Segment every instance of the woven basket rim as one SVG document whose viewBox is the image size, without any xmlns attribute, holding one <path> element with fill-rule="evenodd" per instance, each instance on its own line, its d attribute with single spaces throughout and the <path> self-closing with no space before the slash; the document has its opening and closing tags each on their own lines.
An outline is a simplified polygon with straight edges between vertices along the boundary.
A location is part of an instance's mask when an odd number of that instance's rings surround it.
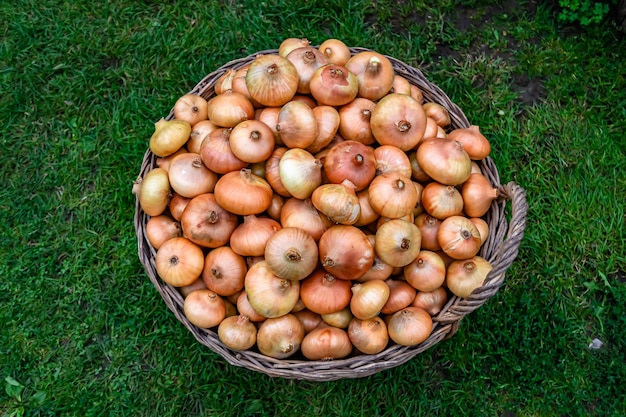
<svg viewBox="0 0 626 417">
<path fill-rule="evenodd" d="M 525 229 L 527 209 L 526 191 L 513 182 L 502 186 L 495 163 L 488 157 L 477 163 L 491 184 L 498 189 L 499 197 L 484 217 L 490 228 L 490 235 L 478 254 L 488 260 L 493 266 L 483 285 L 465 299 L 452 295 L 441 312 L 433 317 L 433 331 L 427 340 L 417 346 L 407 347 L 391 343 L 381 353 L 372 355 L 356 355 L 343 359 L 328 361 L 315 361 L 293 358 L 279 360 L 265 356 L 253 350 L 239 352 L 229 349 L 222 344 L 214 330 L 197 328 L 188 321 L 183 312 L 183 299 L 178 290 L 166 284 L 159 278 L 154 264 L 156 252 L 147 240 L 145 228 L 149 216 L 144 213 L 136 198 L 134 223 L 137 237 L 139 258 L 148 276 L 168 307 L 176 317 L 193 335 L 196 340 L 223 358 L 231 365 L 245 368 L 275 377 L 316 381 L 327 381 L 348 378 L 359 378 L 401 365 L 427 349 L 454 335 L 458 328 L 460 320 L 481 306 L 498 291 L 504 281 L 506 271 L 516 258 Z M 447 108 L 452 122 L 450 128 L 469 127 L 470 123 L 463 112 L 439 87 L 427 80 L 422 72 L 393 57 L 385 55 L 391 62 L 395 71 L 422 90 L 425 102 L 435 102 Z M 228 70 L 241 68 L 263 54 L 278 54 L 277 48 L 255 52 L 245 57 L 228 62 L 206 76 L 188 93 L 200 95 L 207 99 L 215 95 L 214 89 L 215 81 Z M 144 155 L 138 181 L 149 171 L 156 166 L 156 156 L 148 149 Z M 350 47 L 351 54 L 372 49 L 358 47 Z M 506 210 L 507 203 L 511 203 L 509 222 Z M 173 119 L 173 109 L 165 119 Z"/>
</svg>

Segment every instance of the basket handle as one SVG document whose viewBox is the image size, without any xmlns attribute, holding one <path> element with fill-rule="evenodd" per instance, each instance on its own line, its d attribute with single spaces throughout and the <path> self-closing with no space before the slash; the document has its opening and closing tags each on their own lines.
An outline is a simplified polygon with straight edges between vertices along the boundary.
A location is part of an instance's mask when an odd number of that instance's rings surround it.
<svg viewBox="0 0 626 417">
<path fill-rule="evenodd" d="M 447 304 L 451 307 L 432 320 L 442 325 L 452 323 L 450 337 L 455 333 L 458 327 L 458 321 L 480 307 L 497 292 L 504 281 L 505 272 L 511 265 L 517 256 L 520 244 L 523 237 L 526 225 L 526 217 L 528 209 L 525 189 L 512 182 L 498 186 L 499 197 L 504 200 L 510 200 L 512 205 L 512 215 L 508 227 L 507 236 L 500 244 L 497 250 L 493 268 L 487 276 L 483 285 L 475 290 L 470 296 L 461 300 L 455 305 L 451 305 L 454 298 Z"/>
</svg>

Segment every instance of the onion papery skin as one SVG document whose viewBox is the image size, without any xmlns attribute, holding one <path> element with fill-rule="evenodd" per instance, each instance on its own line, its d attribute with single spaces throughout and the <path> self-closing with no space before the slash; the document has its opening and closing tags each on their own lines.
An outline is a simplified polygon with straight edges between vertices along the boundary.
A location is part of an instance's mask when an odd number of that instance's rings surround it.
<svg viewBox="0 0 626 417">
<path fill-rule="evenodd" d="M 466 298 L 476 289 L 482 286 L 488 274 L 493 268 L 489 262 L 480 256 L 474 256 L 467 259 L 453 261 L 447 268 L 446 280 L 446 284 L 449 290 L 454 294 L 462 298 Z"/>
<path fill-rule="evenodd" d="M 290 312 L 298 301 L 300 285 L 299 281 L 293 281 L 280 278 L 274 274 L 269 267 L 266 261 L 263 260 L 254 264 L 249 268 L 245 278 L 244 287 L 247 294 L 249 303 L 257 313 L 267 318 L 273 318 L 282 316 Z"/>
</svg>

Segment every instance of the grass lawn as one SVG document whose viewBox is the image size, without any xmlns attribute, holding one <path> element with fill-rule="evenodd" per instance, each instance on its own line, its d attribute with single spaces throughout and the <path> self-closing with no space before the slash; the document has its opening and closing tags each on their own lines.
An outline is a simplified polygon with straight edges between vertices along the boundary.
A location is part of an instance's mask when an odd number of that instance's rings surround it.
<svg viewBox="0 0 626 417">
<path fill-rule="evenodd" d="M 20 0 L 0 3 L 0 173 L 0 324 L 0 416 L 9 416 L 397 416 L 626 416 L 626 233 L 626 38 L 607 23 L 585 29 L 558 24 L 554 3 L 488 1 L 397 2 L 391 1 L 171 2 L 112 0 L 104 2 Z M 168 114 L 176 99 L 221 64 L 260 50 L 276 48 L 285 37 L 306 37 L 316 44 L 331 37 L 388 54 L 419 68 L 455 101 L 490 140 L 502 183 L 514 181 L 527 190 L 529 207 L 526 232 L 520 252 L 499 292 L 478 310 L 464 319 L 457 334 L 403 365 L 360 379 L 320 383 L 280 379 L 232 366 L 200 344 L 168 310 L 139 262 L 133 220 L 135 199 L 131 191 L 156 120 Z M 604 343 L 600 349 L 588 348 L 595 337 Z"/>
</svg>

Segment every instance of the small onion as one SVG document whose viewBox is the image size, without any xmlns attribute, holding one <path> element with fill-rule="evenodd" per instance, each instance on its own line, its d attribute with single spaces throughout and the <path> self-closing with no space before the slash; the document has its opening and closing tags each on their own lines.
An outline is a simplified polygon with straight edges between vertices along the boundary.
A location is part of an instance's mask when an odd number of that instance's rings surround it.
<svg viewBox="0 0 626 417">
<path fill-rule="evenodd" d="M 375 250 L 378 257 L 384 262 L 394 267 L 403 267 L 414 261 L 420 251 L 421 243 L 421 233 L 414 223 L 399 219 L 393 219 L 377 227 L 375 241 Z"/>
<path fill-rule="evenodd" d="M 316 70 L 310 81 L 311 94 L 317 100 L 319 105 L 338 106 L 342 106 L 354 100 L 358 93 L 359 85 L 357 77 L 346 68 L 340 65 L 330 64 L 326 64 Z"/>
<path fill-rule="evenodd" d="M 318 127 L 314 112 L 307 104 L 301 101 L 294 101 L 292 100 L 282 106 L 278 116 L 276 129 L 282 142 L 287 148 L 306 148 L 314 142 L 318 134 Z"/>
<path fill-rule="evenodd" d="M 417 191 L 410 178 L 404 176 L 394 172 L 389 172 L 375 177 L 371 182 L 369 186 L 369 198 L 372 208 L 383 217 L 392 218 L 400 218 L 412 212 L 418 201 Z"/>
<path fill-rule="evenodd" d="M 206 255 L 204 265 L 202 276 L 207 288 L 222 296 L 228 296 L 236 294 L 244 288 L 244 281 L 247 270 L 246 262 L 242 256 L 237 254 L 228 246 L 222 246 L 211 251 Z"/>
<path fill-rule="evenodd" d="M 370 123 L 371 115 L 376 103 L 368 99 L 358 97 L 350 102 L 340 107 L 339 112 L 340 122 L 338 130 L 341 136 L 347 140 L 355 140 L 369 146 L 375 142 Z"/>
<path fill-rule="evenodd" d="M 162 119 L 155 123 L 155 130 L 150 140 L 149 145 L 150 150 L 157 156 L 161 157 L 165 157 L 174 153 L 180 149 L 188 141 L 191 131 L 191 126 L 187 121 L 174 119 L 172 120 L 166 120 L 162 118 Z"/>
<path fill-rule="evenodd" d="M 170 213 L 175 220 L 180 221 L 183 213 L 187 205 L 191 200 L 191 198 L 182 197 L 176 193 L 173 193 L 168 206 Z"/>
<path fill-rule="evenodd" d="M 280 317 L 270 318 L 262 322 L 257 333 L 257 346 L 260 352 L 267 356 L 278 359 L 284 359 L 289 357 L 299 351 L 304 337 L 304 327 L 301 321 L 292 314 L 286 314 Z"/>
<path fill-rule="evenodd" d="M 192 198 L 200 194 L 212 192 L 217 181 L 217 174 L 209 170 L 203 163 L 200 155 L 193 153 L 184 153 L 173 158 L 168 169 L 168 174 L 170 185 L 175 192 L 183 197 Z"/>
<path fill-rule="evenodd" d="M 475 218 L 470 218 L 470 220 L 477 228 L 481 237 L 481 245 L 484 244 L 489 235 L 489 226 L 487 222 L 481 218 L 477 218 L 473 217 Z"/>
<path fill-rule="evenodd" d="M 437 182 L 430 182 L 424 188 L 421 197 L 421 201 L 425 211 L 433 217 L 442 220 L 448 217 L 461 214 L 463 210 L 463 199 L 461 194 L 455 186 L 449 185 L 444 185 Z"/>
<path fill-rule="evenodd" d="M 248 350 L 256 344 L 257 329 L 247 316 L 237 315 L 235 316 L 227 317 L 219 324 L 217 333 L 220 340 L 226 347 L 238 351 Z"/>
<path fill-rule="evenodd" d="M 349 325 L 350 322 L 354 317 L 349 307 L 343 309 L 336 312 L 321 315 L 323 322 L 328 325 L 343 329 L 346 329 Z"/>
<path fill-rule="evenodd" d="M 217 125 L 224 128 L 229 128 L 233 127 L 242 121 L 254 118 L 254 107 L 251 101 L 243 94 L 228 90 L 221 94 L 215 96 L 208 101 L 208 116 L 211 121 Z"/>
<path fill-rule="evenodd" d="M 337 133 L 340 122 L 340 117 L 338 112 L 335 108 L 330 106 L 321 105 L 313 107 L 313 112 L 317 123 L 318 133 L 314 141 L 305 149 L 309 152 L 314 154 L 320 151 L 330 144 Z"/>
<path fill-rule="evenodd" d="M 275 143 L 273 131 L 263 122 L 256 120 L 247 120 L 237 124 L 232 130 L 229 137 L 229 143 L 233 154 L 239 159 L 245 162 L 254 163 L 265 161 L 272 153 Z"/>
<path fill-rule="evenodd" d="M 350 303 L 350 309 L 354 316 L 360 319 L 364 320 L 372 318 L 379 314 L 389 298 L 390 294 L 390 289 L 385 281 L 377 280 L 374 280 L 361 283 L 354 284 L 351 289 L 353 293 Z"/>
<path fill-rule="evenodd" d="M 438 242 L 445 253 L 454 259 L 465 259 L 470 258 L 477 254 L 482 243 L 479 231 L 473 223 L 467 218 L 463 216 L 451 216 L 442 222 L 437 235 Z"/>
<path fill-rule="evenodd" d="M 493 201 L 499 197 L 498 189 L 492 186 L 487 178 L 481 174 L 471 174 L 467 180 L 463 184 L 461 190 L 465 213 L 470 217 L 480 217 L 487 213 Z"/>
<path fill-rule="evenodd" d="M 267 319 L 266 317 L 256 312 L 250 304 L 247 295 L 246 291 L 241 291 L 238 296 L 236 300 L 236 304 L 237 310 L 240 314 L 249 317 L 250 321 L 257 322 L 261 322 Z"/>
<path fill-rule="evenodd" d="M 427 117 L 433 118 L 439 127 L 445 128 L 449 126 L 451 122 L 450 116 L 448 110 L 443 106 L 437 103 L 433 102 L 430 102 L 422 104 Z"/>
<path fill-rule="evenodd" d="M 279 317 L 290 312 L 298 301 L 300 285 L 298 281 L 293 281 L 280 278 L 274 274 L 269 267 L 266 261 L 260 261 L 249 268 L 245 278 L 244 287 L 250 304 L 255 311 L 265 317 L 270 318 Z"/>
<path fill-rule="evenodd" d="M 173 238 L 182 236 L 182 230 L 179 222 L 167 215 L 158 215 L 160 216 L 151 217 L 146 224 L 146 236 L 151 245 L 158 250 L 163 243 Z"/>
<path fill-rule="evenodd" d="M 305 230 L 295 227 L 284 227 L 273 234 L 267 242 L 264 254 L 267 266 L 277 277 L 293 281 L 298 281 L 303 279 L 313 272 L 317 265 L 318 259 L 318 249 L 315 240 Z"/>
<path fill-rule="evenodd" d="M 411 306 L 422 308 L 432 316 L 433 316 L 439 313 L 445 305 L 448 299 L 448 295 L 446 289 L 442 287 L 440 287 L 434 290 L 426 292 L 422 291 L 418 291 L 413 302 L 412 302 Z"/>
<path fill-rule="evenodd" d="M 302 322 L 304 329 L 305 335 L 311 331 L 320 325 L 323 321 L 321 315 L 313 312 L 307 309 L 304 309 L 293 313 L 292 314 L 296 317 Z"/>
<path fill-rule="evenodd" d="M 271 54 L 264 54 L 256 57 L 249 67 L 245 79 L 248 91 L 252 99 L 263 106 L 270 107 L 279 107 L 290 101 L 297 92 L 298 84 L 298 76 L 296 68 L 288 59 L 282 56 Z"/>
<path fill-rule="evenodd" d="M 394 172 L 411 179 L 412 173 L 411 163 L 407 154 L 395 146 L 387 145 L 378 146 L 374 151 L 374 155 L 376 162 L 376 175 Z"/>
<path fill-rule="evenodd" d="M 198 290 L 191 293 L 185 298 L 183 306 L 184 313 L 189 322 L 201 328 L 210 328 L 218 325 L 226 318 L 226 309 L 224 301 L 221 297 L 212 291 L 207 290 Z"/>
<path fill-rule="evenodd" d="M 168 206 L 170 195 L 170 187 L 168 173 L 164 168 L 154 168 L 147 173 L 144 177 L 137 180 L 133 186 L 133 193 L 137 195 L 142 210 L 149 216 L 157 216 L 162 214 Z"/>
<path fill-rule="evenodd" d="M 443 260 L 437 253 L 431 251 L 423 250 L 418 253 L 415 260 L 410 264 L 404 267 L 403 272 L 404 277 L 409 284 L 414 288 L 420 291 L 432 291 L 443 285 L 446 275 L 446 266 Z"/>
<path fill-rule="evenodd" d="M 416 307 L 408 307 L 393 314 L 389 320 L 388 325 L 389 338 L 399 345 L 406 346 L 415 346 L 425 341 L 431 335 L 433 324 L 431 316 L 423 309 Z"/>
<path fill-rule="evenodd" d="M 179 291 L 183 297 L 184 298 L 186 298 L 191 292 L 202 289 L 207 289 L 207 288 L 200 275 L 200 277 L 194 281 L 190 284 L 179 287 L 178 288 Z"/>
<path fill-rule="evenodd" d="M 259 217 L 255 215 L 243 216 L 243 222 L 237 226 L 230 236 L 230 246 L 236 253 L 242 256 L 260 256 L 264 255 L 267 242 L 273 234 L 282 228 L 280 223 L 273 219 L 265 217 Z"/>
<path fill-rule="evenodd" d="M 283 155 L 284 155 L 289 148 L 283 147 L 276 147 L 270 156 L 266 161 L 265 172 L 265 179 L 270 185 L 275 194 L 278 194 L 284 197 L 291 197 L 291 195 L 282 182 L 280 175 L 279 165 Z"/>
<path fill-rule="evenodd" d="M 396 93 L 408 95 L 411 95 L 411 85 L 407 79 L 397 74 L 395 74 L 392 85 L 389 91 L 391 93 Z"/>
<path fill-rule="evenodd" d="M 355 186 L 355 191 L 359 191 L 364 189 L 370 184 L 376 173 L 376 161 L 373 149 L 357 141 L 347 140 L 331 148 L 326 155 L 323 166 L 326 177 L 331 183 L 339 184 L 348 179 Z"/>
<path fill-rule="evenodd" d="M 437 251 L 442 249 L 437 239 L 437 235 L 442 221 L 426 213 L 422 213 L 416 217 L 414 223 L 420 230 L 422 240 L 421 241 L 421 248 L 432 251 Z"/>
<path fill-rule="evenodd" d="M 352 345 L 346 331 L 336 327 L 322 325 L 306 335 L 302 341 L 301 348 L 302 353 L 308 360 L 325 360 L 340 359 L 349 355 L 352 351 Z"/>
<path fill-rule="evenodd" d="M 181 224 L 184 236 L 193 242 L 201 246 L 209 248 L 216 248 L 225 245 L 229 240 L 232 233 L 237 226 L 237 217 L 220 206 L 213 193 L 206 193 L 193 198 L 187 205 L 181 217 Z"/>
<path fill-rule="evenodd" d="M 186 94 L 177 99 L 174 105 L 173 110 L 174 117 L 179 120 L 183 120 L 188 122 L 192 126 L 199 122 L 207 119 L 208 115 L 208 104 L 206 99 L 196 94 Z"/>
<path fill-rule="evenodd" d="M 416 294 L 416 289 L 405 281 L 392 279 L 391 278 L 384 281 L 388 286 L 390 291 L 389 298 L 381 310 L 381 313 L 386 314 L 392 314 L 406 307 L 410 306 L 414 299 Z"/>
<path fill-rule="evenodd" d="M 322 181 L 322 163 L 306 150 L 298 148 L 295 148 L 286 150 L 280 159 L 278 166 L 281 185 L 294 197 L 303 200 L 309 198 L 317 187 L 321 185 Z"/>
<path fill-rule="evenodd" d="M 445 185 L 458 185 L 463 183 L 469 178 L 471 171 L 471 160 L 459 142 L 441 138 L 430 138 L 422 142 L 417 150 L 416 155 L 417 162 L 422 170 L 430 177 L 434 180 Z"/>
<path fill-rule="evenodd" d="M 348 329 L 348 335 L 351 342 L 357 350 L 365 354 L 376 354 L 382 352 L 388 344 L 389 338 L 385 322 L 379 317 L 374 317 L 370 319 L 364 320 L 353 318 L 350 323 Z"/>
<path fill-rule="evenodd" d="M 384 145 L 392 145 L 397 147 L 404 151 L 412 149 L 422 140 L 426 127 L 426 116 L 421 104 L 409 96 L 401 94 L 390 93 L 379 100 L 372 112 L 370 121 L 373 135 L 379 144 Z"/>
<path fill-rule="evenodd" d="M 280 213 L 280 222 L 283 227 L 298 227 L 305 231 L 317 242 L 318 242 L 322 234 L 330 227 L 330 223 L 313 205 L 310 199 L 301 200 L 295 198 L 291 198 L 285 201 Z"/>
<path fill-rule="evenodd" d="M 380 99 L 389 93 L 393 83 L 395 73 L 392 65 L 389 59 L 380 53 L 373 51 L 363 51 L 355 54 L 347 61 L 345 65 L 348 70 L 355 74 L 358 80 L 359 87 L 358 96 L 362 97 L 375 101 Z"/>
<path fill-rule="evenodd" d="M 291 37 L 283 40 L 279 46 L 278 51 L 278 55 L 282 57 L 288 57 L 289 53 L 298 48 L 306 47 L 310 46 L 310 41 L 305 38 L 299 38 Z"/>
<path fill-rule="evenodd" d="M 345 65 L 350 58 L 351 54 L 349 47 L 342 41 L 338 39 L 328 39 L 321 43 L 319 47 L 319 51 L 323 53 L 326 57 L 329 63 L 340 65 Z"/>
<path fill-rule="evenodd" d="M 226 174 L 219 178 L 215 186 L 214 194 L 219 205 L 229 212 L 240 215 L 258 214 L 268 209 L 271 203 L 273 191 L 267 181 L 260 177 L 251 173 L 250 169 L 243 169 L 239 171 L 233 171 Z"/>
<path fill-rule="evenodd" d="M 358 202 L 360 207 L 360 212 L 359 216 L 357 220 L 354 224 L 356 226 L 366 226 L 378 220 L 380 216 L 373 208 L 371 205 L 369 195 L 369 189 L 365 189 L 357 193 Z"/>
<path fill-rule="evenodd" d="M 225 174 L 229 172 L 241 169 L 247 166 L 247 162 L 241 160 L 234 155 L 230 147 L 229 140 L 231 129 L 223 128 L 218 128 L 209 134 L 202 143 L 200 150 L 200 156 L 205 166 L 212 171 L 219 174 Z"/>
<path fill-rule="evenodd" d="M 317 68 L 328 63 L 326 56 L 316 48 L 310 46 L 306 46 L 294 49 L 285 56 L 295 66 L 298 76 L 299 83 L 298 85 L 297 92 L 301 94 L 310 94 L 310 79 Z"/>
<path fill-rule="evenodd" d="M 337 279 L 332 275 L 322 269 L 318 269 L 303 280 L 300 286 L 300 296 L 307 309 L 315 313 L 322 314 L 327 314 L 334 313 L 345 308 L 349 305 L 352 293 L 351 290 L 351 282 L 346 280 Z"/>
<path fill-rule="evenodd" d="M 356 194 L 354 185 L 348 179 L 339 184 L 323 184 L 316 188 L 312 193 L 311 200 L 315 208 L 335 222 L 344 225 L 351 225 L 356 223 L 360 215 L 360 209 L 359 200 Z"/>
<path fill-rule="evenodd" d="M 199 277 L 202 272 L 204 265 L 204 256 L 201 248 L 184 237 L 177 237 L 167 241 L 157 250 L 155 258 L 155 268 L 158 275 L 164 282 L 174 287 L 179 287 L 191 284 Z"/>
<path fill-rule="evenodd" d="M 489 262 L 480 256 L 474 256 L 467 259 L 453 261 L 447 268 L 446 281 L 446 285 L 451 292 L 459 297 L 466 298 L 477 288 L 482 286 L 488 274 L 493 268 Z"/>
<path fill-rule="evenodd" d="M 371 267 L 374 260 L 374 250 L 367 236 L 357 227 L 346 225 L 336 225 L 331 227 L 322 234 L 318 245 L 321 264 L 324 269 L 334 276 L 341 279 L 352 280 L 357 279 L 364 275 Z"/>
<path fill-rule="evenodd" d="M 488 140 L 480 131 L 479 126 L 473 125 L 467 128 L 459 128 L 452 130 L 448 135 L 448 139 L 460 142 L 463 146 L 463 147 L 472 160 L 480 160 L 485 158 L 489 155 L 491 148 Z"/>
</svg>

